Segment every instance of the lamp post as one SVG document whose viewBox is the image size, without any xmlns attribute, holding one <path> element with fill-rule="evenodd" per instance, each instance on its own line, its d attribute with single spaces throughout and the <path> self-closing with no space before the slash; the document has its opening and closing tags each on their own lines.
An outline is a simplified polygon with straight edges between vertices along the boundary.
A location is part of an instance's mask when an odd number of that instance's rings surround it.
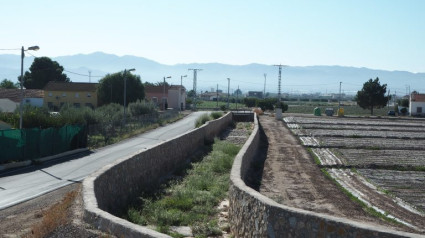
<svg viewBox="0 0 425 238">
<path fill-rule="evenodd" d="M 24 51 L 32 50 L 35 51 L 39 50 L 39 47 L 37 46 L 33 46 L 29 47 L 25 50 L 23 46 L 22 45 L 21 52 L 21 69 L 20 86 L 21 95 L 20 106 L 20 115 L 19 128 L 22 129 L 23 108 L 24 91 L 23 90 L 23 63 L 25 55 Z"/>
<path fill-rule="evenodd" d="M 227 103 L 227 107 L 229 110 L 229 96 L 230 92 L 229 94 L 230 82 L 230 78 L 227 78 L 228 82 L 228 88 Z"/>
<path fill-rule="evenodd" d="M 171 78 L 171 76 L 165 77 L 164 75 L 163 80 L 163 95 L 162 99 L 163 105 L 163 110 L 166 110 L 165 105 L 165 90 L 166 84 L 164 83 L 166 83 L 165 79 L 167 78 Z"/>
<path fill-rule="evenodd" d="M 181 77 L 181 81 L 179 96 L 179 103 L 180 111 L 184 110 L 183 109 L 182 104 L 181 106 L 182 102 L 182 79 L 183 77 L 187 77 L 187 75 L 182 75 Z"/>
<path fill-rule="evenodd" d="M 125 127 L 126 124 L 126 92 L 127 94 L 126 89 L 126 80 L 127 72 L 135 71 L 135 69 L 133 68 L 131 69 L 125 69 L 123 74 L 124 80 L 124 97 L 123 95 L 124 103 L 124 112 L 123 123 Z"/>
</svg>

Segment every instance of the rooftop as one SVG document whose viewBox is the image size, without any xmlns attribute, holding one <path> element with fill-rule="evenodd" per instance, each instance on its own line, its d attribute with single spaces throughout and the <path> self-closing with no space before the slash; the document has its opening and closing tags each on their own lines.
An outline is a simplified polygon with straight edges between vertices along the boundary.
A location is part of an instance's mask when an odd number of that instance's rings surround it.
<svg viewBox="0 0 425 238">
<path fill-rule="evenodd" d="M 20 102 L 21 94 L 21 90 L 19 89 L 0 89 L 0 99 L 9 99 L 14 102 Z M 44 91 L 39 89 L 25 89 L 24 92 L 24 98 L 43 98 L 44 96 Z"/>
<path fill-rule="evenodd" d="M 71 82 L 65 82 L 49 81 L 47 85 L 42 89 L 45 91 L 88 91 L 92 92 L 96 91 L 97 85 L 99 84 L 95 83 L 91 83 Z"/>
</svg>

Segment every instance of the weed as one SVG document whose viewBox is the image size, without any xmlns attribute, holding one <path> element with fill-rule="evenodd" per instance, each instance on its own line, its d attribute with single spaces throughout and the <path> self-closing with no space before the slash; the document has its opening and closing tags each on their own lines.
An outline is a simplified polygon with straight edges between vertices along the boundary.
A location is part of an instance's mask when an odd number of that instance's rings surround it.
<svg viewBox="0 0 425 238">
<path fill-rule="evenodd" d="M 221 112 L 213 112 L 212 111 L 211 116 L 214 120 L 219 118 L 223 116 L 223 113 Z"/>
<path fill-rule="evenodd" d="M 321 161 L 317 155 L 315 154 L 311 148 L 306 148 L 307 150 L 313 158 L 316 164 L 320 166 L 321 165 L 322 165 Z"/>
<path fill-rule="evenodd" d="M 196 237 L 204 237 L 221 234 L 217 221 L 210 219 L 217 213 L 216 206 L 226 195 L 229 187 L 229 174 L 234 158 L 239 151 L 240 147 L 224 141 L 216 140 L 210 153 L 204 157 L 202 161 L 197 163 L 193 163 L 182 181 L 173 183 L 165 192 L 148 197 L 140 198 L 141 205 L 136 209 L 131 207 L 127 213 L 127 219 L 135 223 L 146 225 L 155 225 L 159 232 L 168 233 L 174 237 L 179 237 L 178 234 L 171 234 L 169 231 L 169 226 L 191 226 Z"/>
<path fill-rule="evenodd" d="M 211 117 L 206 113 L 204 114 L 202 114 L 195 122 L 195 127 L 197 128 L 201 126 L 207 122 L 207 121 L 211 120 Z"/>
<path fill-rule="evenodd" d="M 40 237 L 45 237 L 52 232 L 59 226 L 67 224 L 69 215 L 69 210 L 75 199 L 78 194 L 78 191 L 73 191 L 66 194 L 62 201 L 51 206 L 48 210 L 44 211 L 42 216 L 43 218 L 41 222 L 37 224 L 32 227 L 31 232 L 27 237 L 32 237 L 36 238 Z"/>
</svg>

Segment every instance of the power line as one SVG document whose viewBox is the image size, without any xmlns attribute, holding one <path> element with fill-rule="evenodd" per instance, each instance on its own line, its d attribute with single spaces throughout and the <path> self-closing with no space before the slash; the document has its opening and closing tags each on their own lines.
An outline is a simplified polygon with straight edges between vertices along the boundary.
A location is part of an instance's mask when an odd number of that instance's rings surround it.
<svg viewBox="0 0 425 238">
<path fill-rule="evenodd" d="M 91 70 L 90 72 L 89 70 L 90 74 L 83 74 L 74 72 L 67 70 L 64 69 L 63 71 L 73 74 L 81 76 L 90 77 L 96 77 L 100 78 L 105 76 L 95 76 L 91 75 Z"/>
<path fill-rule="evenodd" d="M 0 49 L 1 50 L 7 51 L 12 50 L 22 50 L 19 48 L 15 48 L 17 49 Z"/>
</svg>

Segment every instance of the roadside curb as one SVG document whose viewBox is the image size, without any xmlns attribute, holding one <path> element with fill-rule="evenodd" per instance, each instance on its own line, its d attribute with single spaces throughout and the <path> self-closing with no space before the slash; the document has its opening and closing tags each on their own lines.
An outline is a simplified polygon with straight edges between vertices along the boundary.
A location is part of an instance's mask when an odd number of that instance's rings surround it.
<svg viewBox="0 0 425 238">
<path fill-rule="evenodd" d="M 67 151 L 59 154 L 54 155 L 36 159 L 32 160 L 27 160 L 19 162 L 15 162 L 2 165 L 0 165 L 0 172 L 6 171 L 7 170 L 16 168 L 25 167 L 33 164 L 42 163 L 51 160 L 57 159 L 61 157 L 84 152 L 89 151 L 89 149 L 87 148 L 79 148 L 81 149 L 76 149 L 71 151 Z"/>
<path fill-rule="evenodd" d="M 3 171 L 4 171 L 15 168 L 23 167 L 28 166 L 32 164 L 32 161 L 30 160 L 25 160 L 27 161 L 15 162 L 2 165 L 0 165 L 0 172 Z"/>
</svg>

